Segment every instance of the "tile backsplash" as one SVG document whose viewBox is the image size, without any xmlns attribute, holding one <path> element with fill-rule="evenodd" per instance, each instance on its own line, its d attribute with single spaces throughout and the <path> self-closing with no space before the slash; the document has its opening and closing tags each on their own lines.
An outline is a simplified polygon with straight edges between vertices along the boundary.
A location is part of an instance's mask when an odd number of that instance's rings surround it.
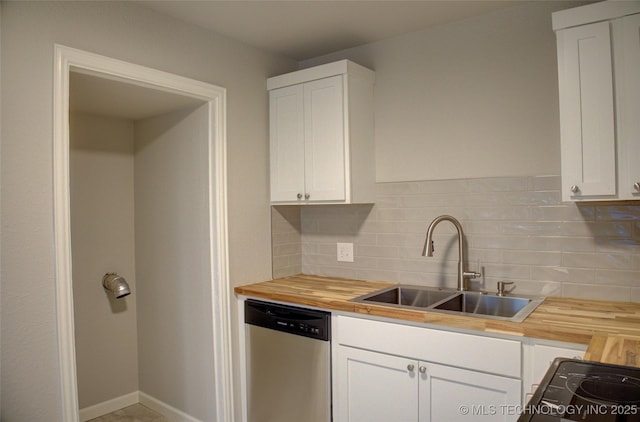
<svg viewBox="0 0 640 422">
<path fill-rule="evenodd" d="M 300 273 L 456 288 L 458 252 L 457 235 L 453 225 L 446 221 L 439 224 L 434 231 L 434 257 L 421 256 L 428 224 L 440 214 L 448 214 L 458 219 L 464 228 L 466 258 L 465 269 L 483 273 L 480 279 L 470 281 L 469 288 L 495 290 L 497 281 L 515 281 L 515 293 L 640 302 L 640 203 L 561 203 L 559 176 L 537 176 L 386 183 L 377 184 L 376 203 L 372 205 L 332 205 L 272 207 L 273 271 L 275 278 Z M 354 263 L 336 262 L 336 245 L 339 241 L 354 243 Z"/>
</svg>

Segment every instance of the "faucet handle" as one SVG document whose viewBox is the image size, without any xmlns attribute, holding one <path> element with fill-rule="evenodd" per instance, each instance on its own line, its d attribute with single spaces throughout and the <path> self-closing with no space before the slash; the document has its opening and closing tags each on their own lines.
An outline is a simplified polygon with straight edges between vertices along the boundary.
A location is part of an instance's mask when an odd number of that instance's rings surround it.
<svg viewBox="0 0 640 422">
<path fill-rule="evenodd" d="M 463 278 L 470 279 L 474 279 L 479 278 L 483 275 L 481 273 L 470 271 L 464 271 L 463 274 Z"/>
<path fill-rule="evenodd" d="M 507 291 L 505 291 L 505 286 L 508 285 L 514 284 L 514 282 L 499 281 L 497 284 L 497 295 L 500 296 L 504 296 L 505 294 L 510 292 L 513 288 Z"/>
</svg>

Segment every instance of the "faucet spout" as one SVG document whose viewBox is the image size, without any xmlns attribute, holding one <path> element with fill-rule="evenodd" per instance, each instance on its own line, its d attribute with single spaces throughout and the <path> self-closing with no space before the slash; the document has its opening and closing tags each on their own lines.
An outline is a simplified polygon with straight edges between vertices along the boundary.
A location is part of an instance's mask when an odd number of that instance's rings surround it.
<svg viewBox="0 0 640 422">
<path fill-rule="evenodd" d="M 441 215 L 433 220 L 428 227 L 422 254 L 423 256 L 432 257 L 433 255 L 433 242 L 432 238 L 435 227 L 442 221 L 449 221 L 455 226 L 458 236 L 458 252 L 459 256 L 458 265 L 458 274 L 457 278 L 458 284 L 458 290 L 462 291 L 466 290 L 465 279 L 470 278 L 476 278 L 481 276 L 480 273 L 464 271 L 464 264 L 465 260 L 464 251 L 464 237 L 462 225 L 460 223 L 456 218 L 448 215 Z"/>
</svg>

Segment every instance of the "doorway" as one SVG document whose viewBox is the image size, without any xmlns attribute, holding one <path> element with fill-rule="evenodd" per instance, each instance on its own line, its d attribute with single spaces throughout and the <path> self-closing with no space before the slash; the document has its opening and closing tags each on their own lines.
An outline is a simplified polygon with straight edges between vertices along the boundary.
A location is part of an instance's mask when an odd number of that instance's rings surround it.
<svg viewBox="0 0 640 422">
<path fill-rule="evenodd" d="M 62 46 L 56 46 L 54 141 L 54 195 L 55 213 L 58 323 L 65 420 L 75 421 L 139 401 L 177 420 L 231 420 L 232 402 L 226 214 L 225 92 L 223 88 Z M 132 294 L 118 300 L 104 291 L 101 282 L 102 272 L 119 272 L 130 282 Z M 127 387 L 119 393 L 111 380 L 111 390 L 103 388 L 119 370 L 127 376 Z M 99 388 L 88 387 L 88 394 L 78 394 L 90 378 L 98 378 Z M 103 371 L 86 371 L 101 361 Z M 79 341 L 79 336 L 89 333 L 92 338 Z M 79 407 L 95 412 L 81 414 Z M 77 92 L 92 93 L 85 99 Z M 118 94 L 126 100 L 117 105 Z"/>
</svg>

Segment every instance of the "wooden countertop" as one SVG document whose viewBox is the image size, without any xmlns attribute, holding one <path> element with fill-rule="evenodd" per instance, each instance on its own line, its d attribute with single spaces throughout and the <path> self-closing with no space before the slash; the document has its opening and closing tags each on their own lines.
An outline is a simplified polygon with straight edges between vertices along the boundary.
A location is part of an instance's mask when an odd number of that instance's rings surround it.
<svg viewBox="0 0 640 422">
<path fill-rule="evenodd" d="M 584 359 L 640 367 L 640 303 L 618 302 L 549 297 L 524 321 L 520 323 L 418 310 L 350 302 L 354 298 L 396 284 L 387 282 L 377 282 L 305 275 L 298 275 L 237 287 L 234 292 L 239 295 L 323 308 L 329 310 L 350 312 L 422 323 L 437 324 L 443 326 L 509 335 L 568 342 L 589 345 Z"/>
</svg>

